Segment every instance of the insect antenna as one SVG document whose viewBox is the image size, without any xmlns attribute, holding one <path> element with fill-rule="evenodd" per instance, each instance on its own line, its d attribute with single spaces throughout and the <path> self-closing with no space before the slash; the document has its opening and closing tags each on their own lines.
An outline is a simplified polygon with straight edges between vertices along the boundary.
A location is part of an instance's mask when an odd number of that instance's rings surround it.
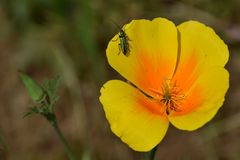
<svg viewBox="0 0 240 160">
<path fill-rule="evenodd" d="M 110 20 L 119 30 L 123 30 L 114 20 L 110 19 Z"/>
</svg>

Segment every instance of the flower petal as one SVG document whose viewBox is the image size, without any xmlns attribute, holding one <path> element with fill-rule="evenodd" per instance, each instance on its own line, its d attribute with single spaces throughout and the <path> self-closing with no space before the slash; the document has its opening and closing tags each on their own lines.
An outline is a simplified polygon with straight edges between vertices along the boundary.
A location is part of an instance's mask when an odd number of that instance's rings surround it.
<svg viewBox="0 0 240 160">
<path fill-rule="evenodd" d="M 180 112 L 176 112 L 170 115 L 169 118 L 170 122 L 175 126 L 180 129 L 189 130 L 194 130 L 200 127 L 209 121 L 216 113 L 223 103 L 225 94 L 228 88 L 229 82 L 229 77 L 228 72 L 223 68 L 228 60 L 229 55 L 227 47 L 224 43 L 215 33 L 211 28 L 204 25 L 198 22 L 194 21 L 189 21 L 177 26 L 180 33 L 181 45 L 180 59 L 177 67 L 177 71 L 173 78 L 173 79 L 183 91 L 186 95 L 184 102 L 183 101 L 181 105 Z"/>
<path fill-rule="evenodd" d="M 110 41 L 106 50 L 108 59 L 110 65 L 124 77 L 128 80 L 134 84 L 139 88 L 150 95 L 153 94 L 152 90 L 158 90 L 155 86 L 161 88 L 161 81 L 171 78 L 174 71 L 177 59 L 177 49 L 178 45 L 177 40 L 177 29 L 175 25 L 170 21 L 166 19 L 162 18 L 157 18 L 151 21 L 143 19 L 141 20 L 133 20 L 123 28 L 128 38 L 129 48 L 130 54 L 127 56 L 120 52 L 119 45 L 120 41 L 117 35 Z"/>
<path fill-rule="evenodd" d="M 100 102 L 102 103 L 106 116 L 110 124 L 112 131 L 133 149 L 137 151 L 148 151 L 155 147 L 164 137 L 168 127 L 169 123 L 166 117 L 161 114 L 155 112 L 151 109 L 146 109 L 149 107 L 153 107 L 157 105 L 154 101 L 148 98 L 142 93 L 138 90 L 130 85 L 124 82 L 117 80 L 111 80 L 104 85 L 101 90 Z"/>
<path fill-rule="evenodd" d="M 196 21 L 188 21 L 181 24 L 177 27 L 180 33 L 181 37 L 181 56 L 180 60 L 185 60 L 187 55 L 189 57 L 196 53 L 199 62 L 202 62 L 206 67 L 215 66 L 225 66 L 228 60 L 229 56 L 229 54 L 227 46 L 219 37 L 214 31 L 213 29 L 203 24 Z"/>
<path fill-rule="evenodd" d="M 214 67 L 216 68 L 211 68 L 207 71 L 201 74 L 187 94 L 185 102 L 182 105 L 183 112 L 176 112 L 170 115 L 169 118 L 170 122 L 176 127 L 180 129 L 187 130 L 194 130 L 200 127 L 212 119 L 218 110 L 222 106 L 224 99 L 224 97 L 229 86 L 229 74 L 224 68 L 220 67 Z"/>
<path fill-rule="evenodd" d="M 192 69 L 192 73 L 197 73 L 203 71 L 208 70 L 208 68 L 219 66 L 224 67 L 228 60 L 229 54 L 227 46 L 219 37 L 214 31 L 212 28 L 208 27 L 203 24 L 196 21 L 189 21 L 181 24 L 177 27 L 179 31 L 180 35 L 180 41 L 181 45 L 180 54 L 180 60 L 177 69 L 177 73 L 175 74 L 182 74 L 182 72 L 186 66 L 190 68 L 191 67 L 195 69 Z M 186 60 L 190 60 L 191 59 L 196 62 L 194 62 L 194 66 L 189 66 L 189 63 L 186 64 Z"/>
<path fill-rule="evenodd" d="M 179 31 L 180 35 L 180 41 L 181 45 L 180 54 L 180 59 L 177 67 L 177 71 L 175 75 L 174 74 L 175 79 L 180 79 L 182 80 L 177 82 L 179 83 L 187 89 L 191 87 L 197 77 L 203 72 L 204 72 L 210 68 L 215 67 L 224 67 L 228 60 L 229 54 L 227 46 L 211 28 L 206 26 L 203 24 L 196 21 L 189 21 L 181 24 L 177 27 Z M 178 78 L 183 77 L 185 78 Z"/>
</svg>

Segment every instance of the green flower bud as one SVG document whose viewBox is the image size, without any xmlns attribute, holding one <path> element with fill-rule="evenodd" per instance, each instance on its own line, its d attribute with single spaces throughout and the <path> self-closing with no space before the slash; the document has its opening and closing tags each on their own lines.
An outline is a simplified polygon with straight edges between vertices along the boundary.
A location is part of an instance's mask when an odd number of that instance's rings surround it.
<svg viewBox="0 0 240 160">
<path fill-rule="evenodd" d="M 29 95 L 31 96 L 32 100 L 36 101 L 37 102 L 41 101 L 44 98 L 45 94 L 45 93 L 43 89 L 37 82 L 27 75 L 21 72 L 20 73 L 20 77 L 22 80 L 27 90 Z"/>
</svg>

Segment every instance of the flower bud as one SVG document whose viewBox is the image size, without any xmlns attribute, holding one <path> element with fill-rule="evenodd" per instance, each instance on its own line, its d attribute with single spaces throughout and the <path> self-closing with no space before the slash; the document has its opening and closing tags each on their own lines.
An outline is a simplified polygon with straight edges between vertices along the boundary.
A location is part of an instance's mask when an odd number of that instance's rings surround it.
<svg viewBox="0 0 240 160">
<path fill-rule="evenodd" d="M 45 94 L 43 88 L 34 80 L 30 77 L 24 73 L 21 72 L 20 74 L 20 78 L 21 78 L 27 90 L 29 95 L 31 96 L 32 100 L 36 101 L 37 102 L 43 99 L 43 98 Z"/>
</svg>

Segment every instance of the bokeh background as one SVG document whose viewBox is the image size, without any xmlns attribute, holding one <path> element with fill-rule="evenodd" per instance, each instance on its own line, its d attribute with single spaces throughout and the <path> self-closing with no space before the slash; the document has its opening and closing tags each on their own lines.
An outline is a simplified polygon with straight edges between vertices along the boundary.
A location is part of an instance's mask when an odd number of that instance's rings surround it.
<svg viewBox="0 0 240 160">
<path fill-rule="evenodd" d="M 179 24 L 184 21 L 192 19 L 202 22 L 212 27 L 228 45 L 230 52 L 230 57 L 227 67 L 230 73 L 230 87 L 224 105 L 213 120 L 202 128 L 193 132 L 180 131 L 171 126 L 166 136 L 159 146 L 157 153 L 157 159 L 168 160 L 240 160 L 240 154 L 240 20 L 240 0 L 135 0 L 131 1 L 123 0 L 119 1 L 115 0 L 0 0 L 0 7 L 0 160 L 66 160 L 67 158 L 62 145 L 58 140 L 52 128 L 43 117 L 37 115 L 23 119 L 23 114 L 30 105 L 31 101 L 19 78 L 18 71 L 23 70 L 39 82 L 58 74 L 63 76 L 62 82 L 58 92 L 60 99 L 55 108 L 60 127 L 66 136 L 76 155 L 78 160 L 143 160 L 143 154 L 133 151 L 120 141 L 110 130 L 101 105 L 98 100 L 100 87 L 109 79 L 121 79 L 120 75 L 109 66 L 105 54 L 105 50 L 109 40 L 119 31 L 112 21 L 114 21 L 121 26 L 133 19 L 161 17 L 165 17 Z"/>
</svg>

